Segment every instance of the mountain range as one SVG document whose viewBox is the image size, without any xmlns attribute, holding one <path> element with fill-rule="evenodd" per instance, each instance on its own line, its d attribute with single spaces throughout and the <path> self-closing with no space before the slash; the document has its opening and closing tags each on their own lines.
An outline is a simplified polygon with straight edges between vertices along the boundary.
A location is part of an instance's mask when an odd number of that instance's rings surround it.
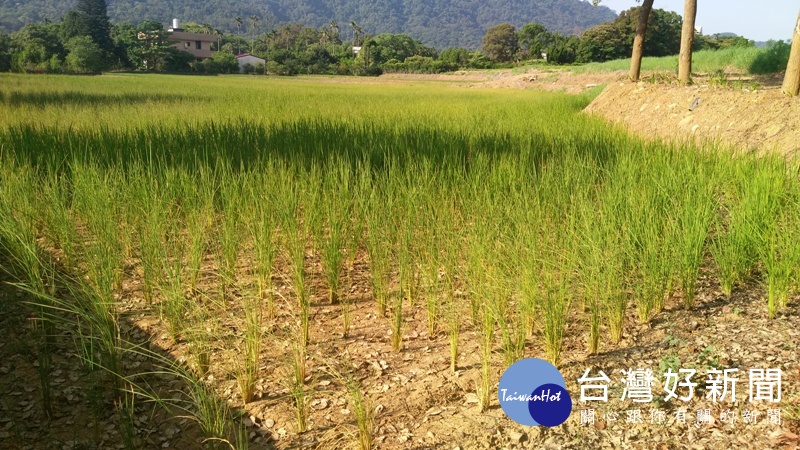
<svg viewBox="0 0 800 450">
<path fill-rule="evenodd" d="M 228 32 L 237 31 L 234 17 L 240 17 L 244 22 L 240 30 L 243 36 L 255 36 L 287 22 L 297 22 L 317 28 L 337 21 L 343 39 L 351 36 L 350 22 L 354 22 L 367 33 L 405 33 L 425 43 L 440 49 L 457 46 L 473 49 L 479 48 L 486 30 L 496 24 L 507 22 L 519 27 L 533 21 L 543 24 L 550 30 L 568 34 L 577 34 L 595 25 L 615 19 L 616 14 L 605 6 L 594 7 L 590 1 L 574 0 L 124 0 L 108 0 L 108 11 L 112 22 L 128 21 L 134 23 L 150 20 L 160 21 L 166 25 L 174 18 L 200 23 L 209 23 L 212 27 Z M 74 6 L 76 0 L 0 0 L 0 32 L 11 33 L 27 23 L 45 20 L 58 21 Z M 253 28 L 250 16 L 256 16 L 260 19 Z"/>
</svg>

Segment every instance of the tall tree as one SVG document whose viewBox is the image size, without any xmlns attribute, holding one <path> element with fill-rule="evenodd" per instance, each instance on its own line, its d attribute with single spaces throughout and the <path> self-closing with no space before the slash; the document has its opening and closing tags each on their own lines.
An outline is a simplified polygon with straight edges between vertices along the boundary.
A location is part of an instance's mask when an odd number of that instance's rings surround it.
<svg viewBox="0 0 800 450">
<path fill-rule="evenodd" d="M 353 42 L 353 46 L 359 46 L 359 37 L 363 34 L 363 30 L 355 21 L 351 21 L 350 25 L 353 30 L 354 38 Z"/>
<path fill-rule="evenodd" d="M 42 70 L 52 72 L 60 70 L 61 63 L 68 52 L 64 47 L 58 36 L 59 28 L 58 24 L 32 23 L 25 26 L 20 30 L 11 35 L 12 63 L 12 70 L 23 72 L 33 70 L 37 71 Z"/>
<path fill-rule="evenodd" d="M 330 23 L 331 35 L 331 39 L 333 47 L 333 52 L 330 53 L 335 55 L 336 51 L 336 45 L 338 44 L 339 38 L 339 27 L 337 22 L 332 20 Z"/>
<path fill-rule="evenodd" d="M 552 35 L 545 26 L 535 22 L 531 22 L 524 25 L 518 34 L 518 42 L 526 57 L 538 59 L 545 48 L 552 43 Z"/>
<path fill-rule="evenodd" d="M 129 58 L 135 67 L 148 71 L 155 70 L 161 70 L 164 61 L 170 51 L 169 33 L 164 30 L 162 23 L 155 21 L 144 21 L 136 27 L 134 31 L 136 34 L 136 44 L 128 48 Z"/>
<path fill-rule="evenodd" d="M 517 34 L 514 26 L 508 23 L 503 23 L 489 28 L 486 33 L 483 40 L 483 48 L 491 60 L 497 62 L 509 62 L 513 60 L 519 48 Z"/>
<path fill-rule="evenodd" d="M 242 18 L 237 16 L 237 17 L 233 18 L 237 28 L 237 42 L 238 48 L 237 53 L 241 55 L 241 39 L 240 30 L 243 23 L 243 19 Z"/>
<path fill-rule="evenodd" d="M 251 22 L 251 31 L 253 34 L 253 36 L 256 36 L 256 32 L 258 24 L 259 23 L 261 19 L 259 17 L 255 15 L 251 15 L 249 18 Z"/>
<path fill-rule="evenodd" d="M 82 18 L 85 25 L 92 39 L 102 50 L 110 54 L 115 52 L 115 47 L 110 32 L 111 26 L 107 11 L 106 0 L 78 0 L 75 10 Z"/>
<path fill-rule="evenodd" d="M 638 21 L 631 56 L 631 65 L 629 71 L 629 78 L 633 81 L 639 81 L 641 69 L 641 64 L 649 18 L 651 13 L 654 1 L 652 0 L 645 0 L 639 12 Z M 593 0 L 594 7 L 598 5 L 602 0 Z"/>
<path fill-rule="evenodd" d="M 66 47 L 70 50 L 66 58 L 66 64 L 69 71 L 77 73 L 97 74 L 101 72 L 107 65 L 105 60 L 106 56 L 99 46 L 94 42 L 90 36 L 75 36 L 66 43 Z"/>
<path fill-rule="evenodd" d="M 795 96 L 800 92 L 800 12 L 793 33 L 791 51 L 782 87 L 782 91 L 788 94 Z"/>
<path fill-rule="evenodd" d="M 629 71 L 629 78 L 633 81 L 638 81 L 640 77 L 641 65 L 644 45 L 649 17 L 653 6 L 654 0 L 644 0 L 641 10 L 640 10 L 636 33 L 634 40 L 631 59 L 631 65 Z"/>
<path fill-rule="evenodd" d="M 692 55 L 692 47 L 694 39 L 695 29 L 695 23 L 697 8 L 697 0 L 685 0 L 684 16 L 681 37 L 681 46 L 679 58 L 678 78 L 680 83 L 685 85 L 691 83 Z"/>
<path fill-rule="evenodd" d="M 83 36 L 91 36 L 90 31 L 84 19 L 83 15 L 74 10 L 70 10 L 61 21 L 60 26 L 59 36 L 64 44 L 74 37 Z"/>
<path fill-rule="evenodd" d="M 11 40 L 9 36 L 4 34 L 0 34 L 0 72 L 6 72 L 11 70 Z"/>
</svg>

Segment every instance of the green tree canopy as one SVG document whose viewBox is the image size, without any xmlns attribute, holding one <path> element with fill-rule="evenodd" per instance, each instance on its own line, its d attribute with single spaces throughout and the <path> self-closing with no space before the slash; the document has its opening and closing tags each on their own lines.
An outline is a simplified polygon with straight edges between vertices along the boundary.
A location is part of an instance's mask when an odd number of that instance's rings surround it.
<svg viewBox="0 0 800 450">
<path fill-rule="evenodd" d="M 159 70 L 161 69 L 165 59 L 172 48 L 168 39 L 169 35 L 164 29 L 160 22 L 152 21 L 146 21 L 129 31 L 132 35 L 124 39 L 133 43 L 127 50 L 129 59 L 135 68 L 146 70 Z"/>
<path fill-rule="evenodd" d="M 115 49 L 110 33 L 111 27 L 107 11 L 107 6 L 105 0 L 78 0 L 74 10 L 79 14 L 88 30 L 89 34 L 94 42 L 99 46 L 101 50 L 108 52 L 109 54 L 114 53 Z"/>
<path fill-rule="evenodd" d="M 553 36 L 551 32 L 547 30 L 544 25 L 534 22 L 530 22 L 522 27 L 519 33 L 519 44 L 524 57 L 533 58 L 539 58 L 541 54 L 553 41 Z"/>
<path fill-rule="evenodd" d="M 519 49 L 518 44 L 518 40 L 515 27 L 508 23 L 503 23 L 489 28 L 483 40 L 483 49 L 488 55 L 491 60 L 495 62 L 509 62 L 513 60 Z"/>
<path fill-rule="evenodd" d="M 66 59 L 67 69 L 74 73 L 81 73 L 94 74 L 99 73 L 107 67 L 106 53 L 88 36 L 77 36 L 72 38 L 67 42 L 66 47 L 69 51 Z"/>
<path fill-rule="evenodd" d="M 629 57 L 631 53 L 641 7 L 635 7 L 620 13 L 619 17 L 612 22 L 598 25 L 585 31 L 581 36 L 581 42 L 578 52 L 578 61 L 601 61 Z M 643 52 L 643 56 L 665 56 L 677 54 L 680 49 L 680 41 L 682 22 L 681 17 L 676 13 L 659 9 L 653 9 L 649 15 L 647 33 L 645 38 Z"/>
<path fill-rule="evenodd" d="M 78 36 L 91 36 L 88 26 L 83 15 L 74 10 L 70 10 L 66 15 L 60 24 L 59 36 L 62 42 L 67 42 L 71 39 Z"/>
<path fill-rule="evenodd" d="M 11 35 L 11 50 L 13 54 L 12 63 L 12 70 L 19 71 L 57 71 L 67 52 L 59 38 L 59 25 L 51 23 L 34 23 L 25 26 L 17 32 Z"/>
<path fill-rule="evenodd" d="M 580 43 L 577 50 L 578 56 L 578 60 L 582 62 L 599 61 L 604 61 L 624 58 L 630 56 L 633 41 L 628 34 L 620 32 L 619 27 L 613 23 L 608 23 L 599 25 L 588 30 L 582 34 Z"/>
<path fill-rule="evenodd" d="M 439 54 L 439 59 L 449 64 L 452 64 L 458 67 L 466 67 L 471 55 L 468 49 L 456 47 L 452 47 L 444 50 Z"/>
<path fill-rule="evenodd" d="M 386 33 L 375 36 L 372 40 L 371 51 L 371 57 L 374 64 L 380 65 L 392 60 L 403 62 L 408 58 L 413 56 L 432 57 L 436 55 L 435 49 L 427 46 L 405 34 L 391 34 Z"/>
<path fill-rule="evenodd" d="M 0 34 L 0 72 L 6 72 L 11 70 L 11 39 L 8 35 Z"/>
<path fill-rule="evenodd" d="M 547 60 L 549 63 L 560 64 L 571 64 L 577 61 L 577 54 L 580 43 L 580 39 L 576 36 L 573 35 L 569 36 L 562 35 L 559 33 L 554 33 L 552 43 L 544 49 L 547 56 Z"/>
</svg>

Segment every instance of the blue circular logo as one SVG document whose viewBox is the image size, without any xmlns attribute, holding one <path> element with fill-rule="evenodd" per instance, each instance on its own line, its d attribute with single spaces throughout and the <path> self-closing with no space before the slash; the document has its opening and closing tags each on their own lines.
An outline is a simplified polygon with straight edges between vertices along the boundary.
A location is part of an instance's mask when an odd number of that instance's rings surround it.
<svg viewBox="0 0 800 450">
<path fill-rule="evenodd" d="M 533 358 L 517 361 L 505 371 L 500 380 L 498 392 L 498 399 L 503 410 L 508 417 L 520 424 L 530 426 L 543 426 L 552 427 L 560 425 L 568 419 L 572 409 L 572 400 L 566 389 L 565 380 L 556 367 L 544 360 Z"/>
</svg>

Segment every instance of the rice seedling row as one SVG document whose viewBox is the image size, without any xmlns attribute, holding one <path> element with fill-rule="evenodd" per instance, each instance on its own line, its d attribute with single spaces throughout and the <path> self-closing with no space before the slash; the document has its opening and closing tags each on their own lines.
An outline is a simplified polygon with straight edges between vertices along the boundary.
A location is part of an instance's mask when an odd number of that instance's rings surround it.
<svg viewBox="0 0 800 450">
<path fill-rule="evenodd" d="M 46 322 L 58 318 L 76 328 L 88 371 L 103 369 L 115 379 L 116 404 L 122 419 L 132 401 L 157 398 L 129 386 L 125 365 L 136 347 L 119 331 L 131 311 L 158 317 L 173 346 L 185 348 L 187 365 L 177 370 L 190 388 L 187 402 L 209 445 L 245 446 L 248 441 L 214 391 L 213 374 L 224 373 L 235 381 L 241 406 L 261 398 L 260 379 L 280 380 L 280 402 L 294 411 L 294 431 L 299 435 L 310 429 L 311 399 L 319 395 L 315 368 L 326 358 L 323 346 L 335 340 L 347 345 L 367 327 L 382 329 L 387 352 L 414 352 L 408 337 L 418 310 L 424 311 L 424 328 L 429 336 L 447 335 L 450 359 L 441 364 L 458 373 L 466 332 L 478 347 L 474 389 L 482 410 L 491 407 L 498 371 L 522 357 L 539 356 L 559 365 L 566 334 L 582 336 L 590 354 L 613 348 L 622 339 L 632 316 L 647 324 L 669 307 L 693 308 L 700 271 L 713 273 L 725 294 L 760 283 L 765 284 L 764 314 L 778 316 L 800 287 L 800 190 L 796 163 L 776 157 L 734 157 L 725 149 L 700 149 L 686 145 L 642 142 L 579 112 L 589 98 L 524 93 L 521 99 L 498 94 L 503 113 L 493 116 L 467 108 L 492 96 L 454 90 L 421 119 L 403 115 L 402 100 L 419 109 L 421 94 L 400 87 L 388 94 L 353 88 L 356 105 L 384 99 L 390 103 L 373 116 L 286 116 L 277 118 L 237 117 L 174 126 L 152 121 L 122 129 L 109 123 L 75 127 L 8 121 L 0 132 L 0 239 L 3 269 L 14 275 Z M 371 448 L 375 416 L 369 398 L 348 366 L 334 379 L 351 400 L 357 426 L 353 439 L 360 448 Z M 317 316 L 327 308 L 339 312 L 339 331 L 322 330 Z M 340 85 L 318 100 L 323 110 L 337 111 Z M 41 348 L 42 390 L 47 397 L 47 348 Z M 374 320 L 359 323 L 353 311 L 363 312 L 365 300 Z M 257 96 L 280 103 L 282 94 L 258 92 Z M 458 110 L 463 118 L 446 116 Z"/>
</svg>

